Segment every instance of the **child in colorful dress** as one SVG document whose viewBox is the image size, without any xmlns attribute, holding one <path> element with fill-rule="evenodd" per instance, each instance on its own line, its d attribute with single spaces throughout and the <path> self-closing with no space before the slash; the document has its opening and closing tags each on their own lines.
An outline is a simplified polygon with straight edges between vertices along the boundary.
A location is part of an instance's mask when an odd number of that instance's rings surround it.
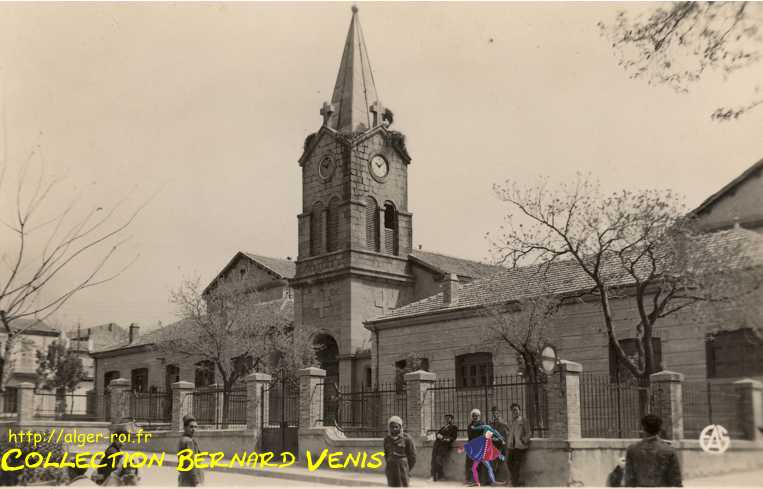
<svg viewBox="0 0 763 489">
<path fill-rule="evenodd" d="M 468 457 L 472 460 L 472 470 L 473 482 L 469 485 L 480 486 L 478 470 L 480 463 L 484 465 L 488 473 L 489 478 L 492 484 L 497 483 L 490 462 L 496 459 L 504 460 L 504 456 L 500 452 L 493 443 L 493 438 L 499 440 L 503 440 L 502 436 L 498 432 L 488 425 L 483 425 L 484 435 L 467 442 L 459 452 L 465 452 Z"/>
</svg>

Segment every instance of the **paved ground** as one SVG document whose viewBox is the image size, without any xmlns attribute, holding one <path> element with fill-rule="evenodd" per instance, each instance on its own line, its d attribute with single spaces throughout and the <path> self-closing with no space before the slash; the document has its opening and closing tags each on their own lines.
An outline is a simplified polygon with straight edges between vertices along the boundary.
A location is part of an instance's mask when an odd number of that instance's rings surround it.
<svg viewBox="0 0 763 489">
<path fill-rule="evenodd" d="M 245 486 L 291 488 L 326 487 L 326 484 L 318 484 L 301 481 L 258 476 L 252 474 L 226 473 L 214 471 L 206 471 L 206 486 L 234 486 L 241 487 Z M 726 487 L 730 486 L 745 487 L 763 487 L 763 470 L 748 472 L 736 472 L 724 475 L 690 480 L 685 481 L 685 487 Z M 172 465 L 168 467 L 154 467 L 141 470 L 141 486 L 151 486 L 177 487 L 177 472 Z M 464 487 L 459 482 L 434 483 L 430 481 L 421 479 L 414 479 L 411 487 L 432 487 L 447 488 Z M 366 485 L 358 478 L 357 474 L 349 474 L 349 478 L 356 485 Z M 326 481 L 335 485 L 345 485 L 347 481 L 341 480 Z M 370 482 L 377 484 L 383 480 L 374 477 Z"/>
</svg>

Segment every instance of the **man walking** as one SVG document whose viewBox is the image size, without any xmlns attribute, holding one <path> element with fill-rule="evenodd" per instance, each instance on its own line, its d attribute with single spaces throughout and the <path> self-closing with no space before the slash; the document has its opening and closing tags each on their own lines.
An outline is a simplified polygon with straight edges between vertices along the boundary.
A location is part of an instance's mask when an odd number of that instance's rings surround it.
<svg viewBox="0 0 763 489">
<path fill-rule="evenodd" d="M 510 407 L 512 414 L 512 418 L 508 425 L 506 453 L 511 480 L 511 484 L 515 487 L 523 485 L 520 472 L 530 441 L 531 430 L 527 421 L 522 415 L 520 405 L 514 402 Z"/>
<path fill-rule="evenodd" d="M 180 439 L 178 447 L 178 453 L 184 450 L 191 450 L 192 454 L 196 454 L 200 452 L 197 441 L 194 437 L 195 431 L 199 428 L 194 416 L 186 415 L 183 419 L 184 432 Z M 194 467 L 186 471 L 178 471 L 178 487 L 192 487 L 202 485 L 204 480 L 203 472 L 198 468 Z"/>
<path fill-rule="evenodd" d="M 444 480 L 444 464 L 450 451 L 453 442 L 457 437 L 458 428 L 453 422 L 454 418 L 452 414 L 445 414 L 445 425 L 437 432 L 432 451 L 431 468 L 431 474 L 433 481 Z"/>
<path fill-rule="evenodd" d="M 625 487 L 682 487 L 682 479 L 680 466 L 675 449 L 668 443 L 660 438 L 659 434 L 662 427 L 662 421 L 660 417 L 649 413 L 640 421 L 647 436 L 643 439 L 627 448 L 625 466 Z"/>
</svg>

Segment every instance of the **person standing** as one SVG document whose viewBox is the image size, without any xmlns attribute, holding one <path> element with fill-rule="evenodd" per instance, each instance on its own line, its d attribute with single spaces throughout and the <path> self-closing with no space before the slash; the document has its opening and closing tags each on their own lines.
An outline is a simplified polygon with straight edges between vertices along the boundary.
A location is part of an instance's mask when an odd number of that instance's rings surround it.
<svg viewBox="0 0 763 489">
<path fill-rule="evenodd" d="M 195 431 L 199 428 L 194 416 L 186 415 L 183 419 L 184 432 L 180 439 L 178 447 L 178 453 L 184 450 L 190 450 L 194 454 L 199 453 L 200 451 L 197 441 L 194 437 Z M 202 485 L 204 481 L 204 475 L 200 468 L 194 467 L 187 471 L 178 471 L 178 487 L 192 487 Z"/>
<path fill-rule="evenodd" d="M 501 436 L 504 440 L 494 440 L 503 458 L 498 458 L 493 461 L 493 468 L 498 484 L 506 484 L 510 478 L 507 463 L 507 441 L 509 437 L 509 427 L 503 420 L 502 413 L 495 407 L 492 408 L 492 420 L 491 425 Z"/>
<path fill-rule="evenodd" d="M 653 414 L 649 414 L 642 418 L 641 423 L 646 435 L 642 440 L 629 446 L 626 451 L 625 472 L 625 487 L 682 487 L 682 475 L 676 451 L 669 443 L 659 437 L 662 426 L 661 418 Z"/>
<path fill-rule="evenodd" d="M 512 413 L 512 418 L 508 425 L 508 429 L 506 447 L 506 453 L 512 486 L 522 486 L 523 482 L 520 473 L 522 465 L 529 447 L 531 430 L 527 421 L 522 415 L 520 405 L 513 402 L 510 408 Z"/>
<path fill-rule="evenodd" d="M 431 468 L 431 474 L 433 481 L 444 480 L 444 464 L 447 458 L 453 443 L 456 439 L 458 434 L 458 428 L 453 422 L 454 418 L 452 414 L 445 414 L 445 425 L 437 432 L 432 451 Z"/>
<path fill-rule="evenodd" d="M 388 434 L 384 439 L 385 473 L 389 487 L 409 487 L 410 474 L 416 462 L 416 452 L 415 445 L 412 439 L 408 434 L 403 432 L 402 419 L 398 416 L 393 416 L 389 419 L 388 426 Z"/>
<path fill-rule="evenodd" d="M 467 427 L 467 437 L 469 441 L 471 441 L 484 435 L 485 424 L 481 418 L 481 411 L 475 408 L 471 411 L 470 416 L 471 420 Z M 472 479 L 472 462 L 468 456 L 465 459 L 465 469 L 464 484 L 470 485 L 473 484 Z M 479 466 L 479 472 L 480 480 L 485 481 L 487 480 L 487 474 L 486 474 L 483 466 Z"/>
</svg>

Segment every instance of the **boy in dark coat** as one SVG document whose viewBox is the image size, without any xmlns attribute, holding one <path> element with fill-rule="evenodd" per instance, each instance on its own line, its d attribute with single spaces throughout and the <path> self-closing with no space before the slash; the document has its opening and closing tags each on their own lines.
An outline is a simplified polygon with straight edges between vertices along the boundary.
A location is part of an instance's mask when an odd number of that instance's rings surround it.
<svg viewBox="0 0 763 489">
<path fill-rule="evenodd" d="M 453 441 L 457 438 L 458 432 L 458 428 L 453 422 L 453 415 L 448 413 L 445 417 L 445 425 L 437 432 L 432 451 L 431 470 L 431 474 L 433 481 L 444 480 L 444 464 L 452 445 Z"/>
<path fill-rule="evenodd" d="M 414 443 L 410 436 L 403 432 L 402 419 L 397 416 L 392 416 L 389 420 L 388 427 L 389 433 L 384 439 L 384 455 L 386 464 L 385 471 L 389 487 L 409 487 L 410 472 L 414 467 L 416 460 L 416 451 Z"/>
</svg>

